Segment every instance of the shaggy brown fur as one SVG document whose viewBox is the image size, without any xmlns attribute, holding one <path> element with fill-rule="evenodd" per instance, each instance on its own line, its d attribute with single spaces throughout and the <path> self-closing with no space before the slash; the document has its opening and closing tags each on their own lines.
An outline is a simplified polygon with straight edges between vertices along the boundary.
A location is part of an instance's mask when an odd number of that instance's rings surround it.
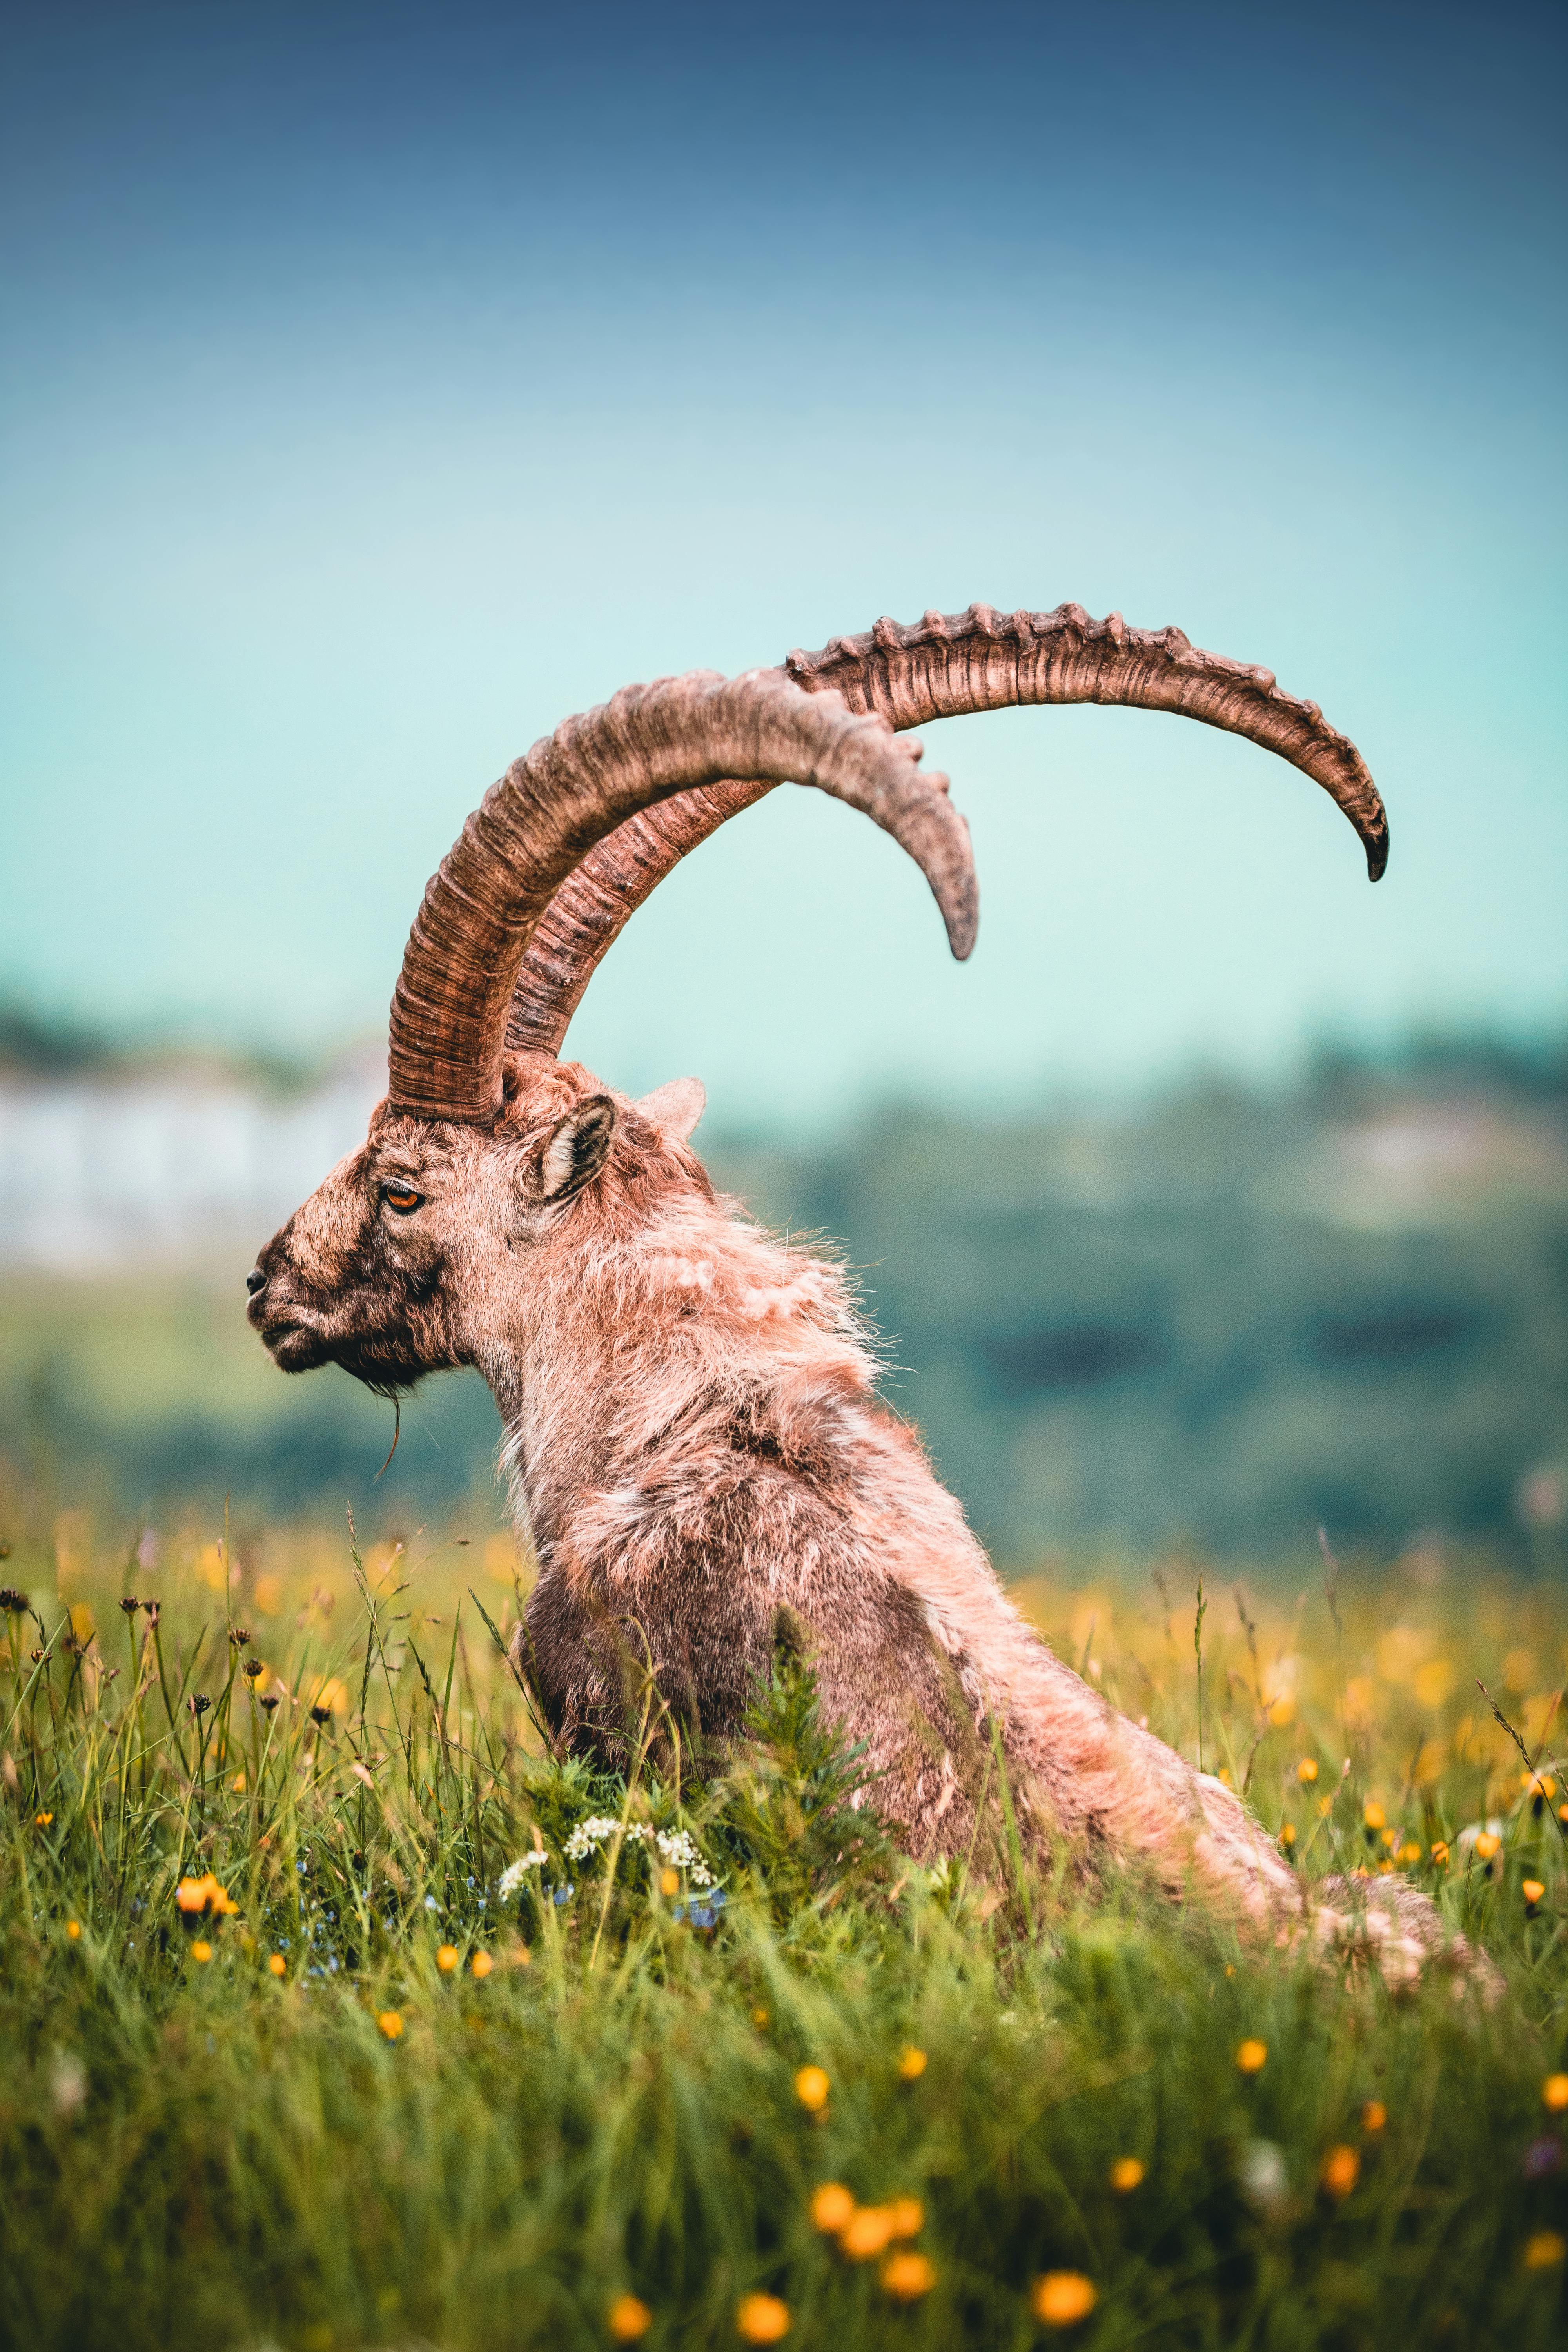
<svg viewBox="0 0 1568 2352">
<path fill-rule="evenodd" d="M 636 1104 L 605 1089 L 581 1066 L 532 1054 L 507 1058 L 504 1113 L 492 1129 L 378 1112 L 363 1149 L 341 1164 L 261 1254 L 249 1314 L 279 1362 L 294 1371 L 333 1360 L 376 1387 L 399 1388 L 440 1367 L 477 1366 L 499 1401 L 510 1495 L 541 1562 L 524 1635 L 531 1671 L 563 1743 L 580 1751 L 616 1752 L 624 1731 L 627 1660 L 647 1659 L 661 1694 L 696 1736 L 721 1744 L 736 1731 L 785 1607 L 808 1627 L 826 1715 L 868 1748 L 868 1793 L 919 1856 L 963 1852 L 989 1776 L 994 1720 L 1024 1834 L 1039 1852 L 1057 1840 L 1147 1866 L 1164 1885 L 1277 1934 L 1303 1916 L 1303 1888 L 1236 1795 L 1111 1708 L 1023 1622 L 911 1431 L 878 1402 L 868 1339 L 837 1268 L 770 1238 L 715 1192 L 688 1142 L 702 1091 L 688 1080 Z M 1379 1889 L 1372 1928 L 1389 1973 L 1413 1969 L 1443 1937 L 1430 1905 L 1396 1905 Z M 1320 1920 L 1320 1933 L 1349 1932 L 1342 1904 Z"/>
</svg>

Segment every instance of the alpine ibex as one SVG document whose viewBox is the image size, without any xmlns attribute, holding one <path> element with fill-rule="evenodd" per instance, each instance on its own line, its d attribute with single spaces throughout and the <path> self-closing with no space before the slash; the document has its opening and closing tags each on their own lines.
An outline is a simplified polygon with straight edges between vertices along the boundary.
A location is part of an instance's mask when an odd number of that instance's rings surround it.
<svg viewBox="0 0 1568 2352">
<path fill-rule="evenodd" d="M 336 1361 L 374 1388 L 395 1392 L 437 1368 L 477 1366 L 498 1399 L 511 1497 L 541 1564 L 525 1617 L 530 1667 L 557 1735 L 572 1748 L 614 1752 L 624 1732 L 626 1655 L 647 1659 L 665 1700 L 709 1741 L 735 1733 L 786 1607 L 808 1631 L 826 1715 L 866 1748 L 869 1794 L 918 1855 L 963 1851 L 972 1832 L 994 1720 L 1026 1832 L 1148 1864 L 1173 1894 L 1189 1887 L 1263 1926 L 1301 1912 L 1301 1886 L 1239 1799 L 1109 1706 L 1022 1622 L 915 1435 L 876 1398 L 873 1359 L 839 1271 L 762 1233 L 714 1190 L 689 1143 L 705 1098 L 692 1079 L 632 1102 L 558 1053 L 595 967 L 630 916 L 680 857 L 784 778 L 813 784 L 873 816 L 925 870 L 959 959 L 973 948 L 978 908 L 967 827 L 903 730 L 935 718 L 1023 704 L 1091 701 L 1167 710 L 1238 733 L 1290 761 L 1326 789 L 1357 829 L 1374 880 L 1387 856 L 1384 809 L 1355 747 L 1262 671 L 1194 649 L 1179 630 L 1140 631 L 1067 604 L 1049 614 L 927 615 L 728 680 L 704 672 L 628 689 L 538 743 L 488 794 L 424 894 L 390 1013 L 390 1087 L 362 1149 L 340 1164 L 266 1248 L 249 1278 L 251 1319 L 285 1370 Z M 1398 1906 L 1420 1944 L 1438 1941 L 1436 1914 Z"/>
</svg>

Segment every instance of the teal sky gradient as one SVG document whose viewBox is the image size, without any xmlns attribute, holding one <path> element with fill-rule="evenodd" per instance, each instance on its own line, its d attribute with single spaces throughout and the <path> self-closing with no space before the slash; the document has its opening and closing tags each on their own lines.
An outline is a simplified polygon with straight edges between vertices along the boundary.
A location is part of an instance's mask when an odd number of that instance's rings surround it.
<svg viewBox="0 0 1568 2352">
<path fill-rule="evenodd" d="M 1202 1060 L 1267 1071 L 1325 1030 L 1375 1041 L 1423 1021 L 1547 1026 L 1568 1012 L 1563 614 L 1563 16 L 1550 10 L 1152 8 L 871 13 L 602 10 L 562 22 L 524 10 L 48 10 L 24 25 L 5 103 L 4 600 L 0 983 L 51 1008 L 300 1047 L 380 1025 L 419 890 L 482 789 L 538 734 L 628 680 L 698 666 L 734 670 L 925 605 L 1086 604 L 1270 667 L 1359 742 L 1390 803 L 1394 855 L 1374 891 L 1349 828 L 1310 782 L 1243 742 L 1147 713 L 1045 709 L 946 724 L 925 739 L 974 826 L 984 916 L 973 961 L 952 967 L 921 877 L 874 828 L 814 793 L 779 793 L 668 881 L 593 985 L 572 1045 L 617 1085 L 698 1070 L 730 1118 L 818 1118 L 893 1091 L 1001 1105 L 1055 1083 L 1121 1085 Z"/>
</svg>

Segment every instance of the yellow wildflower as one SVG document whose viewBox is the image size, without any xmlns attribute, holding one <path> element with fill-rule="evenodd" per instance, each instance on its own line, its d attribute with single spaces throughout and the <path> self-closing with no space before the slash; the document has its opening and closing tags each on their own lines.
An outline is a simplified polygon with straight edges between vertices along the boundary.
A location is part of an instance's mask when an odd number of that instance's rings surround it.
<svg viewBox="0 0 1568 2352">
<path fill-rule="evenodd" d="M 1110 2183 L 1119 2194 L 1128 2194 L 1139 2187 L 1146 2176 L 1146 2168 L 1142 2160 L 1133 2156 L 1125 2156 L 1117 2159 L 1111 2166 L 1109 2175 Z"/>
<path fill-rule="evenodd" d="M 1525 1793 L 1549 1799 L 1556 1793 L 1556 1781 L 1552 1774 L 1531 1771 L 1522 1776 Z"/>
<path fill-rule="evenodd" d="M 1439 1866 L 1446 1865 L 1449 1859 L 1449 1847 L 1447 1841 L 1439 1840 L 1435 1842 L 1430 1851 L 1430 1858 L 1433 1864 Z"/>
<path fill-rule="evenodd" d="M 1376 1831 L 1382 1830 L 1385 1825 L 1386 1817 L 1382 1806 L 1374 1801 L 1369 1801 L 1363 1808 L 1363 1822 L 1368 1828 Z"/>
<path fill-rule="evenodd" d="M 611 2303 L 605 2319 L 612 2340 L 617 2343 L 633 2343 L 641 2339 L 652 2324 L 652 2314 L 648 2306 L 634 2294 L 623 2293 Z"/>
<path fill-rule="evenodd" d="M 1319 1776 L 1319 1766 L 1317 1760 L 1310 1757 L 1302 1757 L 1299 1761 L 1297 1768 L 1297 1776 L 1300 1782 L 1309 1784 L 1315 1782 Z"/>
<path fill-rule="evenodd" d="M 679 1874 L 674 1868 L 667 1866 L 660 1873 L 660 1891 L 667 1898 L 676 1896 L 679 1891 Z"/>
<path fill-rule="evenodd" d="M 1499 1834 L 1484 1831 L 1477 1836 L 1474 1842 L 1476 1855 L 1484 1862 L 1489 1862 L 1500 1849 L 1501 1840 Z"/>
<path fill-rule="evenodd" d="M 213 1947 L 204 1940 L 197 1939 L 190 1946 L 190 1957 L 195 1963 L 204 1964 L 210 1961 L 213 1956 Z"/>
<path fill-rule="evenodd" d="M 910 2251 L 900 2251 L 889 2254 L 882 2264 L 879 2277 L 884 2290 L 898 2301 L 913 2301 L 930 2292 L 935 2283 L 936 2273 L 933 2264 L 925 2254 Z"/>
<path fill-rule="evenodd" d="M 470 1963 L 470 1969 L 473 1979 L 481 1981 L 490 1974 L 495 1965 L 493 1956 L 487 1950 L 482 1948 L 475 1951 Z"/>
<path fill-rule="evenodd" d="M 1332 1794 L 1328 1794 L 1319 1800 L 1318 1810 L 1321 1817 L 1327 1818 L 1331 1815 L 1333 1810 L 1334 1800 Z"/>
<path fill-rule="evenodd" d="M 791 2315 L 787 2305 L 781 2299 L 766 2294 L 753 2293 L 743 2297 L 736 2311 L 736 2330 L 745 2343 L 756 2345 L 772 2345 L 781 2342 L 791 2327 Z"/>
<path fill-rule="evenodd" d="M 1384 2128 L 1387 2119 L 1385 2105 L 1375 2099 L 1364 2103 L 1362 2115 L 1363 2128 L 1368 2135 L 1375 2135 Z"/>
<path fill-rule="evenodd" d="M 856 2200 L 851 2191 L 840 2182 L 826 2182 L 819 2185 L 813 2193 L 809 2204 L 810 2217 L 815 2227 L 825 2234 L 837 2235 L 843 2229 L 856 2210 Z"/>
<path fill-rule="evenodd" d="M 278 1978 L 283 1978 L 287 1971 L 287 1961 L 282 1952 L 275 1951 L 270 1956 L 268 1962 L 268 1971 Z"/>
<path fill-rule="evenodd" d="M 438 1969 L 441 1972 L 449 1974 L 458 1968 L 459 1956 L 456 1948 L 449 1944 L 443 1944 L 437 1950 L 436 1957 Z"/>
<path fill-rule="evenodd" d="M 1556 2231 L 1547 2230 L 1534 2233 L 1526 2242 L 1523 2254 L 1524 2266 L 1530 2270 L 1545 2270 L 1560 2263 L 1564 2260 L 1565 2247 L 1563 2237 Z"/>
<path fill-rule="evenodd" d="M 1077 2324 L 1091 2313 L 1099 2298 L 1093 2283 L 1083 2273 L 1069 2271 L 1046 2273 L 1035 2282 L 1031 2295 L 1031 2307 L 1035 2316 L 1049 2326 L 1063 2327 Z"/>
<path fill-rule="evenodd" d="M 1406 1842 L 1400 1850 L 1399 1859 L 1407 1865 L 1418 1864 L 1421 1858 L 1421 1850 L 1417 1842 Z"/>
<path fill-rule="evenodd" d="M 175 1889 L 175 1901 L 181 1911 L 186 1914 L 198 1914 L 210 1910 L 216 1916 L 236 1916 L 238 1906 L 210 1871 L 198 1879 L 187 1876 L 180 1880 Z"/>
<path fill-rule="evenodd" d="M 1320 2169 L 1320 2178 L 1326 2193 L 1342 2200 L 1352 2191 L 1359 2177 L 1360 2158 L 1356 2149 L 1342 2143 L 1331 2148 L 1324 2156 Z"/>
<path fill-rule="evenodd" d="M 1288 1847 L 1296 1841 L 1297 1832 L 1293 1824 L 1286 1821 L 1282 1825 L 1279 1832 L 1280 1843 Z"/>
<path fill-rule="evenodd" d="M 82 1932 L 79 1922 L 74 1919 L 67 1920 L 65 1930 L 68 1938 L 72 1941 L 79 1940 Z"/>
<path fill-rule="evenodd" d="M 1527 1904 L 1532 1906 L 1538 1905 L 1545 1892 L 1544 1883 L 1539 1880 L 1528 1878 L 1521 1882 L 1521 1892 Z"/>
<path fill-rule="evenodd" d="M 891 2234 L 895 2240 L 915 2237 L 923 2227 L 924 2212 L 921 2200 L 910 2194 L 893 2199 L 888 2208 L 891 2221 Z"/>
<path fill-rule="evenodd" d="M 899 2074 L 904 2081 L 915 2081 L 925 2072 L 928 2062 L 926 2053 L 911 2044 L 903 2048 L 899 2060 Z"/>
<path fill-rule="evenodd" d="M 753 2027 L 760 2031 L 765 2029 L 770 2021 L 770 2013 L 765 2007 L 757 2006 L 751 2012 L 751 2021 Z"/>
<path fill-rule="evenodd" d="M 404 2030 L 404 2020 L 399 2011 L 390 2010 L 378 2013 L 376 2021 L 380 2032 L 390 2042 L 395 2042 L 402 2036 Z"/>
<path fill-rule="evenodd" d="M 800 2103 L 814 2114 L 821 2112 L 826 2105 L 830 2089 L 830 2080 L 824 2069 L 816 2065 L 807 2065 L 798 2070 L 794 2078 L 795 2095 Z"/>
<path fill-rule="evenodd" d="M 1544 2105 L 1551 2112 L 1563 2112 L 1568 2109 L 1568 2073 L 1554 2073 L 1544 2079 L 1542 2086 L 1542 2097 Z"/>
<path fill-rule="evenodd" d="M 1250 2037 L 1241 2042 L 1236 2053 L 1236 2063 L 1239 2070 L 1248 2074 L 1259 2072 L 1266 2063 L 1268 2055 L 1268 2046 L 1262 2040 Z"/>
<path fill-rule="evenodd" d="M 35 1825 L 43 1827 L 47 1827 L 52 1823 L 54 1817 L 53 1811 L 40 1811 L 35 1814 Z"/>
<path fill-rule="evenodd" d="M 839 2234 L 840 2248 L 853 2261 L 869 2260 L 880 2255 L 888 2247 L 893 2236 L 893 2217 L 889 2208 L 878 2206 L 862 2206 L 856 2209 Z"/>
</svg>

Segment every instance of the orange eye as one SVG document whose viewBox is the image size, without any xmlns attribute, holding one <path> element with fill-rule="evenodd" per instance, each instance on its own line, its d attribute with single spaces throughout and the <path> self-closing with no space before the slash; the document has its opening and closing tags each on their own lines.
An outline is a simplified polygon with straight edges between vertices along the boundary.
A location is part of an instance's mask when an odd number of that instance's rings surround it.
<svg viewBox="0 0 1568 2352">
<path fill-rule="evenodd" d="M 397 1183 L 387 1183 L 382 1189 L 383 1199 L 395 1213 L 401 1215 L 409 1213 L 420 1206 L 424 1197 L 410 1186 Z"/>
</svg>

